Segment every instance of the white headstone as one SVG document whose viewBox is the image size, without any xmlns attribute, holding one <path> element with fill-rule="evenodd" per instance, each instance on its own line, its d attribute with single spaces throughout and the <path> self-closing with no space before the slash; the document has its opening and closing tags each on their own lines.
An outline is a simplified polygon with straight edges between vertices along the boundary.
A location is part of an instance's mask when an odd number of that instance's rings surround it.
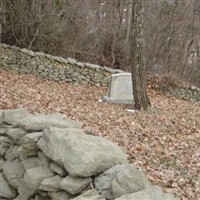
<svg viewBox="0 0 200 200">
<path fill-rule="evenodd" d="M 131 73 L 118 73 L 120 74 L 115 74 L 111 76 L 111 80 L 110 83 L 108 96 L 103 96 L 102 99 L 104 101 L 112 103 L 128 104 L 132 104 L 134 103 L 133 99 L 132 84 L 132 78 Z"/>
</svg>

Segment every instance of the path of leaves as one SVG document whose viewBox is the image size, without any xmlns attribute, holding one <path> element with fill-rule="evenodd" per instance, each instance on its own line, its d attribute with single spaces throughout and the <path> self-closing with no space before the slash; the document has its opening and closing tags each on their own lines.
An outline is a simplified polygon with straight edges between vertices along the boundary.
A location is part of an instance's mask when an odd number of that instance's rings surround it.
<svg viewBox="0 0 200 200">
<path fill-rule="evenodd" d="M 21 105 L 31 113 L 45 113 L 60 112 L 71 118 L 78 120 L 82 123 L 84 129 L 95 135 L 101 135 L 119 144 L 126 152 L 129 156 L 130 162 L 142 167 L 151 181 L 161 186 L 167 191 L 178 195 L 183 200 L 200 200 L 200 104 L 182 100 L 176 98 L 171 96 L 166 96 L 149 87 L 149 93 L 153 108 L 153 111 L 142 113 L 131 113 L 124 110 L 129 107 L 121 105 L 116 105 L 98 102 L 101 95 L 107 94 L 107 89 L 84 86 L 77 86 L 70 84 L 37 79 L 29 75 L 16 75 L 0 70 L 0 109 L 14 109 Z"/>
</svg>

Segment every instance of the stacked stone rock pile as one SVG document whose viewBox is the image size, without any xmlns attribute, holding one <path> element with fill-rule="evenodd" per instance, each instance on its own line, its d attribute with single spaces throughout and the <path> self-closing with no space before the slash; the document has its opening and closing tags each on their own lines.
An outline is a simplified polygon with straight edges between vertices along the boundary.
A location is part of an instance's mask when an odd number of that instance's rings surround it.
<svg viewBox="0 0 200 200">
<path fill-rule="evenodd" d="M 0 43 L 0 68 L 20 74 L 31 74 L 37 77 L 57 81 L 63 81 L 77 84 L 86 85 L 90 85 L 98 87 L 103 86 L 108 86 L 111 74 L 122 72 L 121 70 L 116 70 L 109 68 L 105 66 L 101 66 L 94 64 L 79 62 L 75 59 L 69 58 L 65 59 L 61 57 L 49 55 L 42 52 L 34 52 L 31 50 L 25 49 L 21 49 L 18 47 Z"/>
<path fill-rule="evenodd" d="M 32 115 L 23 109 L 18 109 L 14 110 L 0 110 L 0 151 L 1 155 L 0 164 L 0 200 L 67 200 L 71 199 L 78 200 L 165 200 L 175 200 L 176 198 L 171 195 L 162 192 L 160 188 L 151 184 L 141 170 L 132 164 L 128 164 L 127 159 L 127 155 L 115 144 L 102 137 L 87 134 L 82 130 L 79 122 L 67 118 L 62 114 L 57 113 L 48 115 Z"/>
</svg>

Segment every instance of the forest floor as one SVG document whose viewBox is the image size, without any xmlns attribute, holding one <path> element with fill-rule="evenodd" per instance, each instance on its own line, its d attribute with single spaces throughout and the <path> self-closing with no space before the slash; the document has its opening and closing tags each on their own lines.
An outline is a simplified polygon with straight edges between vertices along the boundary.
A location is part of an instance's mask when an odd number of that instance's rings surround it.
<svg viewBox="0 0 200 200">
<path fill-rule="evenodd" d="M 107 94 L 107 88 L 100 88 L 85 86 L 77 86 L 66 83 L 58 83 L 51 81 L 37 79 L 30 75 L 19 75 L 13 74 L 0 70 L 0 109 L 13 109 L 21 106 L 31 113 L 41 113 L 45 114 L 55 112 L 65 113 L 67 117 L 80 121 L 84 130 L 86 130 L 95 135 L 100 135 L 116 143 L 123 148 L 125 152 L 129 155 L 130 162 L 142 167 L 142 168 L 152 182 L 164 188 L 164 190 L 175 194 L 183 200 L 200 200 L 200 103 L 179 99 L 173 96 L 165 94 L 151 86 L 148 87 L 149 96 L 153 107 L 152 111 L 131 113 L 125 110 L 131 106 L 117 105 L 99 102 L 100 96 Z"/>
</svg>

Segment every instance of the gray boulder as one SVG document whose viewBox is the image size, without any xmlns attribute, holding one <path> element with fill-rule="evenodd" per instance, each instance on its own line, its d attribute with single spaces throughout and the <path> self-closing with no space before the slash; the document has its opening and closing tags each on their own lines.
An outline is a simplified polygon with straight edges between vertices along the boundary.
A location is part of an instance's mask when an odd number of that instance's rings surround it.
<svg viewBox="0 0 200 200">
<path fill-rule="evenodd" d="M 23 155 L 24 154 L 20 154 L 20 157 L 19 157 L 22 162 L 22 163 L 24 166 L 24 167 L 26 170 L 29 169 L 37 167 L 44 167 L 49 168 L 49 159 L 40 151 L 35 155 L 37 156 L 32 156 L 28 157 Z"/>
<path fill-rule="evenodd" d="M 152 187 L 147 187 L 145 190 L 139 191 L 135 193 L 124 195 L 120 197 L 115 199 L 116 200 L 179 200 L 173 196 L 173 195 L 165 193 L 157 186 L 150 186 Z"/>
<path fill-rule="evenodd" d="M 142 190 L 151 185 L 147 178 L 146 177 L 143 173 L 142 170 L 135 166 L 130 164 L 128 166 L 128 164 L 126 165 L 122 165 L 122 170 L 118 172 L 112 182 L 111 190 L 112 190 L 113 197 L 116 198 L 121 196 L 125 194 L 128 194 L 136 192 Z"/>
<path fill-rule="evenodd" d="M 50 177 L 54 175 L 48 168 L 42 167 L 35 167 L 37 168 L 33 168 L 26 170 L 26 171 L 24 175 L 24 179 L 27 184 L 28 184 L 29 188 L 31 188 L 35 190 L 36 191 L 39 187 L 43 179 L 46 178 Z"/>
<path fill-rule="evenodd" d="M 75 198 L 72 199 L 75 200 L 107 200 L 104 198 L 100 195 L 99 196 L 98 192 L 94 189 L 90 190 L 89 190 Z"/>
<path fill-rule="evenodd" d="M 73 196 L 64 191 L 59 191 L 57 192 L 48 192 L 49 197 L 51 197 L 51 200 L 68 200 L 72 199 Z"/>
<path fill-rule="evenodd" d="M 67 61 L 71 64 L 75 64 L 77 62 L 76 59 L 71 58 L 67 58 Z"/>
<path fill-rule="evenodd" d="M 37 155 L 37 154 L 39 150 L 36 145 L 38 141 L 42 136 L 42 132 L 34 132 L 32 133 L 26 134 L 25 136 L 21 138 L 18 142 L 20 145 L 19 152 L 25 156 L 26 157 L 33 156 Z"/>
<path fill-rule="evenodd" d="M 36 193 L 36 192 L 35 188 L 31 188 L 24 179 L 21 179 L 19 182 L 18 191 L 19 195 L 13 200 L 28 200 L 32 198 L 30 197 L 33 197 Z"/>
<path fill-rule="evenodd" d="M 40 159 L 38 157 L 34 156 L 26 158 L 21 158 L 21 161 L 26 171 L 27 170 L 33 168 L 40 167 L 44 166 Z"/>
<path fill-rule="evenodd" d="M 26 135 L 19 140 L 20 147 L 24 149 L 32 151 L 31 150 L 35 151 L 33 150 L 38 150 L 37 146 L 36 145 L 36 144 L 42 136 L 42 132 L 32 132 L 34 133 L 30 133 Z"/>
<path fill-rule="evenodd" d="M 12 144 L 12 141 L 6 136 L 1 136 L 0 139 L 1 144 L 4 143 L 8 143 L 10 147 L 10 144 Z"/>
<path fill-rule="evenodd" d="M 50 162 L 49 158 L 47 158 L 45 154 L 43 152 L 39 151 L 37 155 L 38 155 L 38 157 L 40 160 L 43 166 L 45 166 L 49 168 L 50 164 Z"/>
<path fill-rule="evenodd" d="M 11 160 L 7 160 L 3 166 L 3 173 L 8 181 L 13 187 L 17 189 L 19 184 L 19 180 L 23 177 L 24 172 L 24 168 L 22 164 L 19 159 L 17 159 L 10 161 Z"/>
<path fill-rule="evenodd" d="M 27 134 L 28 132 L 23 129 L 19 128 L 11 128 L 7 130 L 6 133 L 9 138 L 13 141 L 16 142 L 21 138 Z"/>
<path fill-rule="evenodd" d="M 67 173 L 66 172 L 64 169 L 55 163 L 53 162 L 51 162 L 50 165 L 50 170 L 55 173 L 61 176 L 66 176 Z"/>
<path fill-rule="evenodd" d="M 43 179 L 49 177 L 53 176 L 53 173 L 48 169 L 44 167 L 35 167 L 37 168 L 32 168 L 25 171 L 24 178 L 19 181 L 18 191 L 19 195 L 17 196 L 16 200 L 28 200 L 36 194 Z"/>
<path fill-rule="evenodd" d="M 8 124 L 12 124 L 11 125 L 20 120 L 27 117 L 31 116 L 32 115 L 25 110 L 26 109 L 20 108 L 22 109 L 8 110 L 3 110 L 2 113 L 2 122 L 4 122 Z"/>
<path fill-rule="evenodd" d="M 0 160 L 0 171 L 1 173 L 3 169 L 3 165 L 5 164 L 5 161 L 3 157 L 1 157 Z"/>
<path fill-rule="evenodd" d="M 21 145 L 26 144 L 37 143 L 38 141 L 42 136 L 42 132 L 34 132 L 27 134 L 19 140 L 19 144 Z"/>
<path fill-rule="evenodd" d="M 102 137 L 89 135 L 85 134 L 84 133 L 80 134 L 80 130 L 77 131 L 73 129 L 63 129 L 51 127 L 43 131 L 43 137 L 38 141 L 38 146 L 46 155 L 48 157 L 61 166 L 63 166 L 66 170 L 71 176 L 86 177 L 99 174 L 105 171 L 116 164 L 127 163 L 127 155 L 123 152 L 121 148 L 115 144 Z"/>
<path fill-rule="evenodd" d="M 0 198 L 11 199 L 15 198 L 15 197 L 17 194 L 16 190 L 10 185 L 9 184 L 5 178 L 4 177 L 2 173 L 0 173 Z"/>
<path fill-rule="evenodd" d="M 19 157 L 19 150 L 18 152 L 19 146 L 15 145 L 16 146 L 12 145 L 11 145 L 7 151 L 5 155 L 5 159 L 9 160 L 13 160 Z"/>
<path fill-rule="evenodd" d="M 65 190 L 66 191 L 71 194 L 76 194 L 80 192 L 86 188 L 92 181 L 92 179 L 90 177 L 86 178 L 74 177 L 68 176 L 62 180 L 59 185 L 61 189 Z"/>
<path fill-rule="evenodd" d="M 9 146 L 4 145 L 6 144 L 1 144 L 0 142 L 0 156 L 5 156 L 5 155 L 9 148 Z"/>
<path fill-rule="evenodd" d="M 135 166 L 131 164 L 124 164 L 120 165 L 117 165 L 111 168 L 105 172 L 95 179 L 95 186 L 98 192 L 107 199 L 114 199 L 121 196 L 125 194 L 129 194 L 142 190 L 146 187 L 150 186 L 150 183 L 146 177 L 140 169 Z"/>
<path fill-rule="evenodd" d="M 81 127 L 80 123 L 71 119 L 67 119 L 64 114 L 54 113 L 53 114 L 47 115 L 41 115 L 31 116 L 21 120 L 14 124 L 14 127 L 20 127 L 30 132 L 31 131 L 41 131 L 45 128 L 47 128 L 51 126 L 62 128 L 79 128 Z"/>
<path fill-rule="evenodd" d="M 0 139 L 0 155 L 3 156 L 4 156 L 10 147 L 12 143 L 12 142 L 9 138 L 5 136 L 1 136 Z"/>
<path fill-rule="evenodd" d="M 6 131 L 7 133 L 8 128 L 3 128 L 1 127 L 0 130 L 0 136 L 6 136 Z M 1 124 L 0 122 L 0 127 L 1 125 Z M 1 116 L 1 112 L 0 114 Z"/>
<path fill-rule="evenodd" d="M 55 192 L 59 190 L 60 188 L 59 189 L 59 184 L 62 180 L 63 178 L 58 175 L 53 176 L 48 178 L 43 179 L 41 183 L 39 188 L 40 190 L 49 191 Z"/>
</svg>

